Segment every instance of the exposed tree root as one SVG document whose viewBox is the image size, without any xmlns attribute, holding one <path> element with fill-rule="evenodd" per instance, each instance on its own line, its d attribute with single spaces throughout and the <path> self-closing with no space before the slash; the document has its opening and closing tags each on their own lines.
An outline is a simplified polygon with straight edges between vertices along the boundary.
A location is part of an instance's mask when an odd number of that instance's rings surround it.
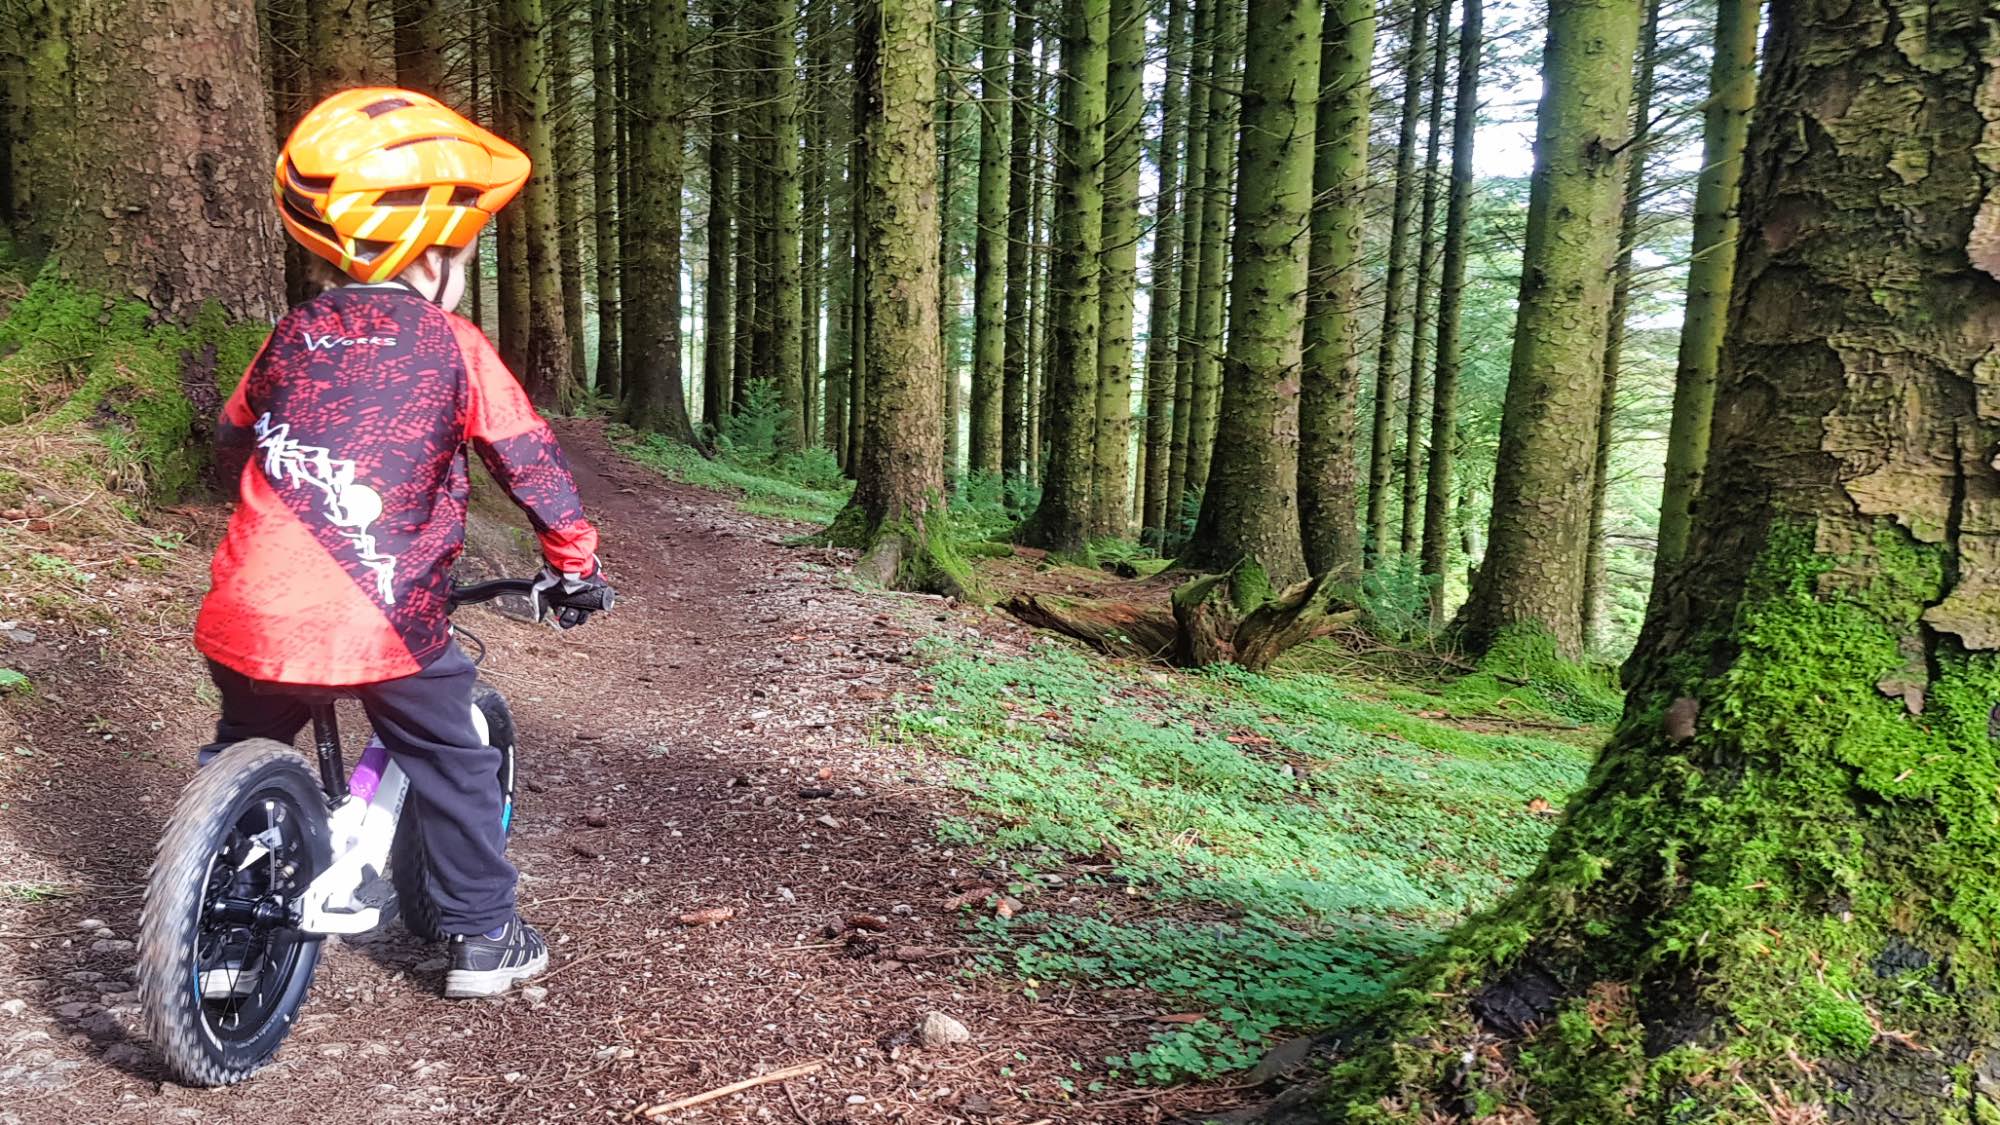
<svg viewBox="0 0 2000 1125">
<path fill-rule="evenodd" d="M 1023 622 L 1078 638 L 1110 654 L 1158 660 L 1185 668 L 1231 662 L 1260 671 L 1290 648 L 1354 620 L 1359 610 L 1339 605 L 1339 585 L 1329 577 L 1301 582 L 1243 611 L 1233 603 L 1233 574 L 1210 574 L 1193 578 L 1175 589 L 1166 605 L 1143 605 L 1115 599 L 1084 599 L 1050 595 L 1019 595 L 1007 601 L 1002 607 Z"/>
</svg>

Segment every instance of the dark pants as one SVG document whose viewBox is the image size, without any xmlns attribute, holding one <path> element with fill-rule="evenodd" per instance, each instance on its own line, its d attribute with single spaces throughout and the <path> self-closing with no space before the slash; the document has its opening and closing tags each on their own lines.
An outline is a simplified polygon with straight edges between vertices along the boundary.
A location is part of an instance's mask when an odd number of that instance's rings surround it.
<svg viewBox="0 0 2000 1125">
<path fill-rule="evenodd" d="M 403 817 L 413 817 L 431 862 L 431 886 L 446 933 L 486 933 L 515 916 L 516 870 L 505 856 L 499 750 L 483 744 L 470 717 L 476 669 L 455 644 L 425 669 L 409 677 L 353 688 L 377 734 L 410 782 Z M 308 707 L 298 699 L 260 689 L 251 678 L 210 661 L 210 671 L 223 699 L 215 742 L 201 751 L 203 765 L 233 742 L 264 737 L 290 745 L 311 716 Z"/>
</svg>

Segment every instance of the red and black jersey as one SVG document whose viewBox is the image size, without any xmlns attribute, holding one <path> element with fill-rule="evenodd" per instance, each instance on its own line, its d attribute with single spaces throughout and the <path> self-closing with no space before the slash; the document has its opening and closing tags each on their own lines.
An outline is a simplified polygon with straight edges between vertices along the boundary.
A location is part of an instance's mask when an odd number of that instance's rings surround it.
<svg viewBox="0 0 2000 1125">
<path fill-rule="evenodd" d="M 529 515 L 546 559 L 562 571 L 592 569 L 598 534 L 585 519 L 573 480 L 553 434 L 478 327 L 398 285 L 337 287 L 296 308 L 281 320 L 223 410 L 218 441 L 220 467 L 239 481 L 240 499 L 212 564 L 212 587 L 199 613 L 195 644 L 207 656 L 256 680 L 332 686 L 379 682 L 416 673 L 447 648 L 449 569 L 462 549 L 469 485 L 466 446 L 476 448 L 494 477 Z"/>
</svg>

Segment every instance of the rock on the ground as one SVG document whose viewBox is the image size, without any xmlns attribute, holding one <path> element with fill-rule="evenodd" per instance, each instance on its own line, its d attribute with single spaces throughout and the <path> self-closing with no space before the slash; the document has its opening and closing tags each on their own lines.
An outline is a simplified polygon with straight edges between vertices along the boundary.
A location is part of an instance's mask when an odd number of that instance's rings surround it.
<svg viewBox="0 0 2000 1125">
<path fill-rule="evenodd" d="M 112 1045 L 106 1049 L 102 1057 L 106 1064 L 113 1067 L 128 1068 L 144 1065 L 148 1060 L 148 1055 L 144 1049 L 134 1044 L 121 1042 Z"/>
<path fill-rule="evenodd" d="M 546 1002 L 549 992 L 546 987 L 533 986 L 522 989 L 521 998 L 531 1006 L 539 1006 Z"/>
<path fill-rule="evenodd" d="M 0 1013 L 12 1018 L 20 1018 L 25 1012 L 27 1005 L 25 1000 L 16 998 L 0 1002 Z"/>
<path fill-rule="evenodd" d="M 971 1039 L 969 1029 L 959 1020 L 940 1012 L 932 1012 L 925 1015 L 919 1023 L 916 1032 L 917 1041 L 926 1048 L 937 1049 L 967 1042 Z"/>
</svg>

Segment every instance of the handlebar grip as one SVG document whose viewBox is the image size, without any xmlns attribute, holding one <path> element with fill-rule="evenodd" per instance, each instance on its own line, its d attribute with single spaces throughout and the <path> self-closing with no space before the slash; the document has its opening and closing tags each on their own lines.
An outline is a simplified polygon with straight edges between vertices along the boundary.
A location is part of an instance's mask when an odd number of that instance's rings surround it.
<svg viewBox="0 0 2000 1125">
<path fill-rule="evenodd" d="M 612 610 L 615 599 L 614 591 L 609 586 L 598 586 L 567 595 L 561 595 L 550 600 L 562 606 L 592 612 L 600 612 Z"/>
</svg>

